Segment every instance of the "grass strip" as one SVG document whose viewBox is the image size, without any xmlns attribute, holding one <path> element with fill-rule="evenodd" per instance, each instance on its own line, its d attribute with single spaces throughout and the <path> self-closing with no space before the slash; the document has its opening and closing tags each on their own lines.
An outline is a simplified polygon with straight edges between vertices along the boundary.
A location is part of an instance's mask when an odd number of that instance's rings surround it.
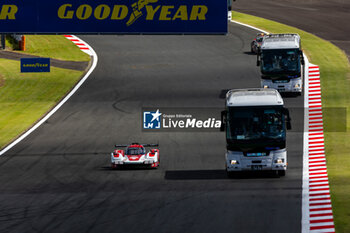
<svg viewBox="0 0 350 233">
<path fill-rule="evenodd" d="M 350 116 L 349 112 L 350 102 L 350 69 L 349 62 L 345 53 L 333 44 L 314 35 L 296 28 L 261 18 L 237 12 L 233 12 L 232 16 L 233 20 L 237 21 L 257 27 L 272 33 L 297 33 L 301 36 L 303 48 L 311 63 L 319 65 L 321 73 L 322 99 L 323 108 L 326 108 L 324 115 L 325 145 L 329 178 L 336 231 L 337 232 L 350 232 L 350 155 L 350 137 L 349 124 Z M 344 115 L 336 118 L 335 119 L 334 112 L 338 112 L 336 108 L 342 108 Z"/>
<path fill-rule="evenodd" d="M 61 60 L 74 61 L 90 61 L 90 56 L 85 53 L 81 52 L 81 50 L 73 43 L 67 39 L 62 35 L 26 35 L 26 51 L 15 51 L 21 53 L 27 53 L 33 55 L 44 57 L 48 57 Z M 11 38 L 7 38 L 7 46 L 13 48 L 18 48 L 18 45 Z"/>
<path fill-rule="evenodd" d="M 20 62 L 12 60 L 0 59 L 0 147 L 1 149 L 28 129 L 63 98 L 80 79 L 84 72 L 66 69 L 51 67 L 51 72 L 47 73 L 20 73 Z M 26 35 L 26 51 L 15 51 L 17 52 L 69 61 L 90 61 L 90 56 L 83 52 L 74 44 L 61 35 Z M 8 36 L 6 43 L 10 50 L 18 47 L 17 43 Z"/>
<path fill-rule="evenodd" d="M 84 72 L 51 67 L 51 73 L 20 73 L 20 62 L 6 59 L 0 59 L 0 118 L 0 148 L 4 147 L 8 143 L 25 131 L 48 111 L 71 89 L 80 78 L 83 73 Z"/>
</svg>

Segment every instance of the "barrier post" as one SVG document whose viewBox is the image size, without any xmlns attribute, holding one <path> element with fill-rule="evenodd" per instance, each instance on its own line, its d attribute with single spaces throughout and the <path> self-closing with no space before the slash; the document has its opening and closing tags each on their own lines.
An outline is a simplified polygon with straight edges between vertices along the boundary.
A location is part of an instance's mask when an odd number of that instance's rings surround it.
<svg viewBox="0 0 350 233">
<path fill-rule="evenodd" d="M 26 36 L 22 35 L 20 43 L 20 49 L 21 51 L 25 51 L 25 37 Z"/>
</svg>

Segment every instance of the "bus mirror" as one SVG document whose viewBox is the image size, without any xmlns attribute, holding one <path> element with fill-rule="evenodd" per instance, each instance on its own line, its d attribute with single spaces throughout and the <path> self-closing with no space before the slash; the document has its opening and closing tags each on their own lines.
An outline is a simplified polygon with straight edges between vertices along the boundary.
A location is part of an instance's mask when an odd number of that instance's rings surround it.
<svg viewBox="0 0 350 233">
<path fill-rule="evenodd" d="M 287 130 L 291 130 L 291 123 L 292 122 L 288 121 L 286 123 Z"/>
<path fill-rule="evenodd" d="M 304 65 L 305 63 L 303 53 L 302 51 L 299 51 L 301 60 L 301 64 Z"/>
<path fill-rule="evenodd" d="M 226 119 L 227 111 L 225 110 L 221 112 L 221 122 L 220 131 L 225 131 L 226 125 Z"/>
</svg>

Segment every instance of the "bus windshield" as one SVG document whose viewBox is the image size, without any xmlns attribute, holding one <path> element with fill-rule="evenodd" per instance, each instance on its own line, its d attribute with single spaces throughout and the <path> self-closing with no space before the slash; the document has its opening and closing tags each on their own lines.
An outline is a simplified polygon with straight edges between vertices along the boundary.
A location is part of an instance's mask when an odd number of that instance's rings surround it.
<svg viewBox="0 0 350 233">
<path fill-rule="evenodd" d="M 296 75 L 300 75 L 301 65 L 299 53 L 299 49 L 272 49 L 270 50 L 263 50 L 261 56 L 261 72 L 266 75 L 277 74 Z"/>
<path fill-rule="evenodd" d="M 254 106 L 252 107 L 229 107 L 227 115 L 228 122 L 227 123 L 227 139 L 242 142 L 251 140 L 268 139 L 280 139 L 285 140 L 286 133 L 285 124 L 285 117 L 282 106 Z"/>
</svg>

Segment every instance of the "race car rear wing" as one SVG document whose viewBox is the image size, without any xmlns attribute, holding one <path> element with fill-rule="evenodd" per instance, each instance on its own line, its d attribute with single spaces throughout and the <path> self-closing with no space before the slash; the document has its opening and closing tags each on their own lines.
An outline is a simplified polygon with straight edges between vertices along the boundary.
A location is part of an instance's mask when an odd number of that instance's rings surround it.
<svg viewBox="0 0 350 233">
<path fill-rule="evenodd" d="M 144 147 L 159 147 L 159 144 L 145 144 L 133 143 L 129 145 L 142 145 Z M 115 147 L 118 148 L 122 148 L 130 146 L 128 145 L 120 145 L 116 144 Z"/>
<path fill-rule="evenodd" d="M 117 148 L 127 147 L 129 145 L 115 145 L 116 149 Z"/>
<path fill-rule="evenodd" d="M 159 147 L 159 144 L 142 144 L 142 146 L 147 147 Z"/>
</svg>

